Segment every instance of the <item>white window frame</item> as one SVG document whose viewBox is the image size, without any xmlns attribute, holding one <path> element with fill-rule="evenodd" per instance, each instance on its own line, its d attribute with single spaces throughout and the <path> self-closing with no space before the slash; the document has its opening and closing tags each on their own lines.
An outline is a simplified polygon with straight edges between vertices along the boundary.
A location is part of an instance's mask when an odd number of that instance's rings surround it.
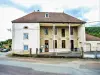
<svg viewBox="0 0 100 75">
<path fill-rule="evenodd" d="M 45 13 L 45 18 L 49 18 L 49 13 Z M 48 15 L 48 16 L 47 17 L 47 15 Z"/>
<path fill-rule="evenodd" d="M 24 46 L 23 44 L 23 50 L 24 50 L 28 50 L 29 48 L 28 44 L 27 46 L 26 43 Z M 26 45 L 28 48 L 27 49 L 25 49 L 25 47 Z"/>
<path fill-rule="evenodd" d="M 29 38 L 29 33 L 23 33 L 23 38 L 24 40 L 28 40 Z M 27 38 L 26 39 L 25 34 L 27 34 Z"/>
</svg>

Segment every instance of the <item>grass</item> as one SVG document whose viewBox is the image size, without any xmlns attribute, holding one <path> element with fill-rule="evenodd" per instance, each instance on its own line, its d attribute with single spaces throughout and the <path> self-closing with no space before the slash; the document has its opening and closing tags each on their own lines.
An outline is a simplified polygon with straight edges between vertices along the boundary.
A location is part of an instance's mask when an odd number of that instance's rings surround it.
<svg viewBox="0 0 100 75">
<path fill-rule="evenodd" d="M 36 57 L 36 55 L 24 54 L 18 54 L 13 53 L 6 55 L 9 57 Z"/>
<path fill-rule="evenodd" d="M 22 54 L 18 55 L 20 54 L 16 54 L 12 53 L 14 54 L 9 54 L 6 56 L 11 57 L 11 60 L 23 61 L 27 62 L 31 62 L 35 63 L 33 62 L 38 63 L 42 63 L 55 64 L 64 63 L 76 61 L 78 62 L 79 60 L 79 62 L 82 61 L 82 62 L 93 61 L 100 62 L 100 59 L 93 59 L 85 58 L 87 59 L 77 58 L 70 58 L 66 57 L 65 59 L 65 57 L 51 56 L 43 55 L 45 56 L 41 55 L 43 56 L 38 55 L 34 55 L 30 56 L 29 54 Z"/>
<path fill-rule="evenodd" d="M 9 57 L 30 57 L 43 58 L 66 58 L 63 56 L 55 56 L 45 55 L 41 55 L 31 54 L 33 55 L 27 54 L 17 54 L 14 53 L 6 55 Z"/>
</svg>

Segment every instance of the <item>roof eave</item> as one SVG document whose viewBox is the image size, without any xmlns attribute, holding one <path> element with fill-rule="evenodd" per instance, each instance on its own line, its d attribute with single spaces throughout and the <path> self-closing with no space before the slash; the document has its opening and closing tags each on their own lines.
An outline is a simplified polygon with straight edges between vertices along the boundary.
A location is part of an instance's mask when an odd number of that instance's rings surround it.
<svg viewBox="0 0 100 75">
<path fill-rule="evenodd" d="M 79 24 L 85 24 L 87 22 L 16 22 L 12 21 L 12 23 L 68 23 Z"/>
</svg>

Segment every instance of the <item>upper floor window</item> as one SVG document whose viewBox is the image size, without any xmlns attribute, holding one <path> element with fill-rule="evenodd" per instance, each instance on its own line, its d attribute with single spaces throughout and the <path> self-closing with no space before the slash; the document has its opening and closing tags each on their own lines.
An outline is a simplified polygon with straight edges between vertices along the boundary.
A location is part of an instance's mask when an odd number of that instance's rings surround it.
<svg viewBox="0 0 100 75">
<path fill-rule="evenodd" d="M 48 18 L 49 17 L 49 13 L 45 13 L 45 17 Z"/>
<path fill-rule="evenodd" d="M 48 28 L 45 28 L 44 31 L 45 35 L 48 35 Z"/>
<path fill-rule="evenodd" d="M 24 33 L 23 37 L 24 39 L 28 39 L 28 33 Z"/>
<path fill-rule="evenodd" d="M 65 37 L 65 29 L 62 29 L 62 37 Z"/>
<path fill-rule="evenodd" d="M 55 28 L 55 35 L 57 35 L 57 28 Z"/>
<path fill-rule="evenodd" d="M 71 27 L 70 30 L 70 34 L 73 35 L 73 27 Z"/>
</svg>

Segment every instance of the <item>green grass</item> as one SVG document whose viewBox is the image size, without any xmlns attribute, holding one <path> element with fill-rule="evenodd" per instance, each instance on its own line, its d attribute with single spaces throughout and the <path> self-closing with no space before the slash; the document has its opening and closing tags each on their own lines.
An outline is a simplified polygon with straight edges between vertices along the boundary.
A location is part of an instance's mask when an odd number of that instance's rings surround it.
<svg viewBox="0 0 100 75">
<path fill-rule="evenodd" d="M 30 57 L 43 58 L 65 58 L 62 56 L 55 56 L 45 55 L 41 55 L 31 54 L 33 55 L 27 54 L 15 54 L 14 53 L 6 55 L 9 57 Z"/>
<path fill-rule="evenodd" d="M 14 53 L 6 55 L 9 57 L 36 57 L 35 53 L 34 55 L 26 54 L 17 54 Z"/>
<path fill-rule="evenodd" d="M 45 55 L 41 55 L 31 54 L 33 55 L 27 54 L 17 54 L 14 53 L 6 55 L 9 57 L 28 57 L 41 58 L 79 58 L 77 57 L 71 57 L 59 56 L 51 55 L 47 55 L 43 54 Z"/>
</svg>

